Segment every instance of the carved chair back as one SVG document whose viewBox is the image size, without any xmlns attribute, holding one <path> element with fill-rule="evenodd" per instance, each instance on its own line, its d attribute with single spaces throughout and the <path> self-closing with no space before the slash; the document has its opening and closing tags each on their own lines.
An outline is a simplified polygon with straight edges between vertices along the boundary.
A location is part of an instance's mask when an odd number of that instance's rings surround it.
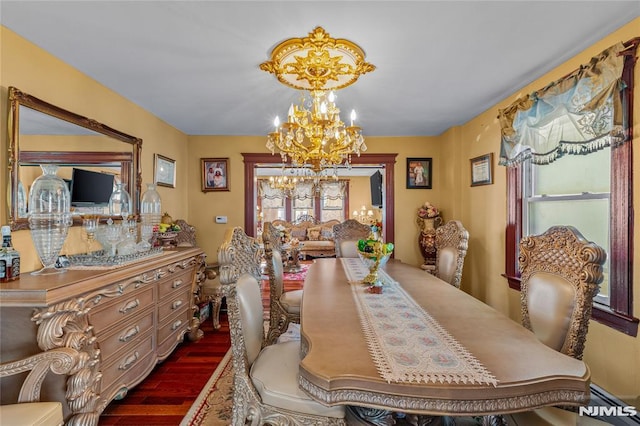
<svg viewBox="0 0 640 426">
<path fill-rule="evenodd" d="M 63 376 L 83 370 L 88 360 L 83 358 L 78 350 L 68 347 L 58 347 L 15 361 L 0 364 L 0 378 L 14 378 L 22 383 L 10 391 L 19 389 L 19 393 L 15 404 L 0 405 L 0 419 L 3 424 L 44 424 L 46 419 L 47 424 L 63 424 L 63 410 L 61 402 L 40 402 L 40 396 L 42 385 L 49 372 Z M 73 391 L 78 386 L 72 385 L 68 388 Z M 27 373 L 26 377 L 18 377 Z"/>
<path fill-rule="evenodd" d="M 196 229 L 194 226 L 190 225 L 183 219 L 179 219 L 175 221 L 175 224 L 179 226 L 181 230 L 177 233 L 176 240 L 177 246 L 182 247 L 193 247 L 197 246 L 196 237 Z"/>
<path fill-rule="evenodd" d="M 468 246 L 469 234 L 460 221 L 453 220 L 437 228 L 435 234 L 436 256 L 435 275 L 445 281 L 458 288 L 460 287 L 464 262 Z"/>
<path fill-rule="evenodd" d="M 535 333 L 541 341 L 551 348 L 578 359 L 582 358 L 592 307 L 593 300 L 603 279 L 602 266 L 606 259 L 606 252 L 599 246 L 592 242 L 586 240 L 578 230 L 570 226 L 556 226 L 548 229 L 544 234 L 525 237 L 521 240 L 519 259 L 521 274 L 521 304 L 523 325 Z"/>
<path fill-rule="evenodd" d="M 368 226 L 353 219 L 348 219 L 343 222 L 333 226 L 334 241 L 335 245 L 336 257 L 357 257 L 357 241 L 361 239 L 367 239 L 371 233 L 371 228 Z"/>
<path fill-rule="evenodd" d="M 289 342 L 272 346 L 267 345 L 264 329 L 262 300 L 258 277 L 253 274 L 259 270 L 260 249 L 255 240 L 244 233 L 240 227 L 228 231 L 218 253 L 223 289 L 227 301 L 234 371 L 233 410 L 230 425 L 253 424 L 302 424 L 346 425 L 344 419 L 339 417 L 321 417 L 320 410 L 325 409 L 311 399 L 301 403 L 295 374 L 290 374 L 293 370 L 297 374 L 299 359 L 295 362 L 284 361 L 280 355 L 299 357 L 300 350 L 299 342 Z M 268 402 L 262 400 L 261 392 L 276 392 L 280 397 Z M 272 373 L 272 369 L 286 370 L 286 374 Z M 288 385 L 280 385 L 284 377 L 287 381 Z M 298 407 L 307 409 L 299 413 Z M 260 376 L 257 370 L 263 371 Z M 260 390 L 255 386 L 263 386 Z"/>
<path fill-rule="evenodd" d="M 269 277 L 270 287 L 270 297 L 272 302 L 279 300 L 283 292 L 284 285 L 283 283 L 284 275 L 282 255 L 282 243 L 277 229 L 269 222 L 265 222 L 262 237 L 263 239 L 265 258 L 267 265 L 267 272 Z"/>
<path fill-rule="evenodd" d="M 290 322 L 300 323 L 299 307 L 299 303 L 295 305 L 299 308 L 294 311 L 290 311 L 284 306 L 282 302 L 284 291 L 284 268 L 282 254 L 283 247 L 280 243 L 280 237 L 277 229 L 271 223 L 266 222 L 264 226 L 263 235 L 263 240 L 265 251 L 265 258 L 267 265 L 267 272 L 269 279 L 269 293 L 270 297 L 269 312 L 269 328 L 267 338 L 267 344 L 275 342 L 280 334 L 286 331 Z M 280 249 L 275 249 L 272 247 L 280 247 Z M 290 295 L 297 292 L 286 293 Z"/>
</svg>

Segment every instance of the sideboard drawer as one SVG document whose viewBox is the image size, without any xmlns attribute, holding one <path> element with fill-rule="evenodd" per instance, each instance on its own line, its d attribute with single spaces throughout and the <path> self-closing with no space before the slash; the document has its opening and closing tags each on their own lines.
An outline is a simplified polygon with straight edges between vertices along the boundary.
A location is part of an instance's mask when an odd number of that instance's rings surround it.
<svg viewBox="0 0 640 426">
<path fill-rule="evenodd" d="M 169 346 L 174 346 L 178 344 L 179 336 L 186 332 L 190 324 L 190 321 L 193 316 L 192 310 L 184 310 L 184 311 L 173 316 L 160 324 L 158 331 L 158 338 L 157 342 L 158 348 L 158 353 L 161 358 L 164 353 L 161 347 L 165 346 L 166 341 L 169 340 Z"/>
<path fill-rule="evenodd" d="M 193 268 L 189 268 L 188 270 L 181 272 L 171 274 L 163 279 L 158 285 L 159 291 L 159 300 L 163 299 L 172 293 L 176 291 L 181 290 L 186 288 L 190 289 L 192 282 L 192 276 Z"/>
<path fill-rule="evenodd" d="M 103 362 L 108 363 L 110 358 L 116 356 L 119 351 L 125 350 L 139 340 L 143 335 L 148 334 L 151 330 L 155 331 L 154 322 L 154 312 L 151 306 L 147 306 L 145 314 L 128 320 L 125 324 L 119 325 L 117 329 L 111 334 L 98 337 L 98 345 L 101 350 L 101 355 L 104 357 Z"/>
<path fill-rule="evenodd" d="M 89 314 L 89 319 L 90 323 L 94 328 L 94 333 L 97 335 L 107 328 L 113 325 L 139 314 L 144 308 L 155 305 L 153 290 L 153 286 L 146 286 L 130 293 L 126 293 L 104 303 L 91 310 Z"/>
<path fill-rule="evenodd" d="M 142 361 L 154 353 L 153 337 L 153 333 L 147 333 L 144 337 L 139 340 L 136 345 L 125 351 L 121 352 L 120 356 L 115 357 L 112 361 L 102 364 L 102 383 L 136 383 L 142 378 L 139 378 L 141 371 L 139 367 Z M 154 364 L 150 366 L 142 363 L 142 371 L 144 372 L 153 368 Z"/>
<path fill-rule="evenodd" d="M 184 311 L 185 309 L 189 309 L 190 305 L 191 293 L 188 291 L 182 291 L 173 295 L 170 300 L 162 301 L 158 308 L 158 316 L 159 322 L 163 322 L 167 318 L 172 315 L 178 312 Z"/>
</svg>

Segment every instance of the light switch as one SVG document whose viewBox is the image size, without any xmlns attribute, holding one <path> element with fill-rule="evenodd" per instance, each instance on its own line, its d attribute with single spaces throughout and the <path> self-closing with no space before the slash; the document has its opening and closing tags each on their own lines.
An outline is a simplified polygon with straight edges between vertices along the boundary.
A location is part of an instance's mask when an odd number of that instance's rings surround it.
<svg viewBox="0 0 640 426">
<path fill-rule="evenodd" d="M 226 224 L 227 222 L 227 216 L 216 216 L 215 219 L 215 223 L 222 224 Z"/>
</svg>

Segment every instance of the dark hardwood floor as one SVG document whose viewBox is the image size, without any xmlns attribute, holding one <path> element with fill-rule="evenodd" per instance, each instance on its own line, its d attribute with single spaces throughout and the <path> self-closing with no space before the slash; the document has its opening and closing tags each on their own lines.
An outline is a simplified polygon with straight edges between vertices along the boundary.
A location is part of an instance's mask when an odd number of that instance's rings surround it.
<svg viewBox="0 0 640 426">
<path fill-rule="evenodd" d="M 184 341 L 164 362 L 159 364 L 146 379 L 130 391 L 124 399 L 117 401 L 112 401 L 102 414 L 99 421 L 100 426 L 114 425 L 125 426 L 179 425 L 204 386 L 230 347 L 230 339 L 227 315 L 223 312 L 220 319 L 222 329 L 215 331 L 209 318 L 201 326 L 205 336 L 197 342 Z M 269 304 L 269 288 L 268 281 L 264 281 L 262 287 L 263 305 L 267 313 Z M 285 291 L 302 288 L 302 281 L 285 281 Z"/>
</svg>

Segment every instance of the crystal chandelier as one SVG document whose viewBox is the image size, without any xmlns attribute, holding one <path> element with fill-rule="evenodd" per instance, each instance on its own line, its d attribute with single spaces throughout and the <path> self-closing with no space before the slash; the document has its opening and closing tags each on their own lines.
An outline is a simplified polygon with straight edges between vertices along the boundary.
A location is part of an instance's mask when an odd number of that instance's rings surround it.
<svg viewBox="0 0 640 426">
<path fill-rule="evenodd" d="M 375 66 L 364 61 L 364 51 L 356 44 L 348 40 L 331 38 L 322 27 L 316 27 L 307 37 L 288 39 L 276 46 L 271 53 L 271 60 L 261 64 L 260 68 L 275 75 L 280 82 L 290 87 L 309 92 L 309 100 L 303 96 L 300 105 L 290 105 L 286 121 L 281 125 L 277 116 L 274 122 L 275 130 L 268 137 L 266 146 L 274 155 L 277 148 L 285 164 L 289 158 L 294 166 L 301 167 L 309 165 L 316 173 L 326 168 L 349 162 L 352 154 L 359 155 L 367 149 L 362 133 L 362 129 L 354 124 L 356 117 L 355 111 L 351 112 L 349 125 L 345 124 L 340 117 L 340 110 L 336 105 L 334 91 L 351 85 L 363 74 L 374 70 Z"/>
<path fill-rule="evenodd" d="M 293 192 L 295 188 L 298 181 L 297 177 L 289 177 L 284 174 L 280 176 L 270 176 L 268 180 L 270 188 L 281 191 L 285 197 L 289 197 Z"/>
</svg>

